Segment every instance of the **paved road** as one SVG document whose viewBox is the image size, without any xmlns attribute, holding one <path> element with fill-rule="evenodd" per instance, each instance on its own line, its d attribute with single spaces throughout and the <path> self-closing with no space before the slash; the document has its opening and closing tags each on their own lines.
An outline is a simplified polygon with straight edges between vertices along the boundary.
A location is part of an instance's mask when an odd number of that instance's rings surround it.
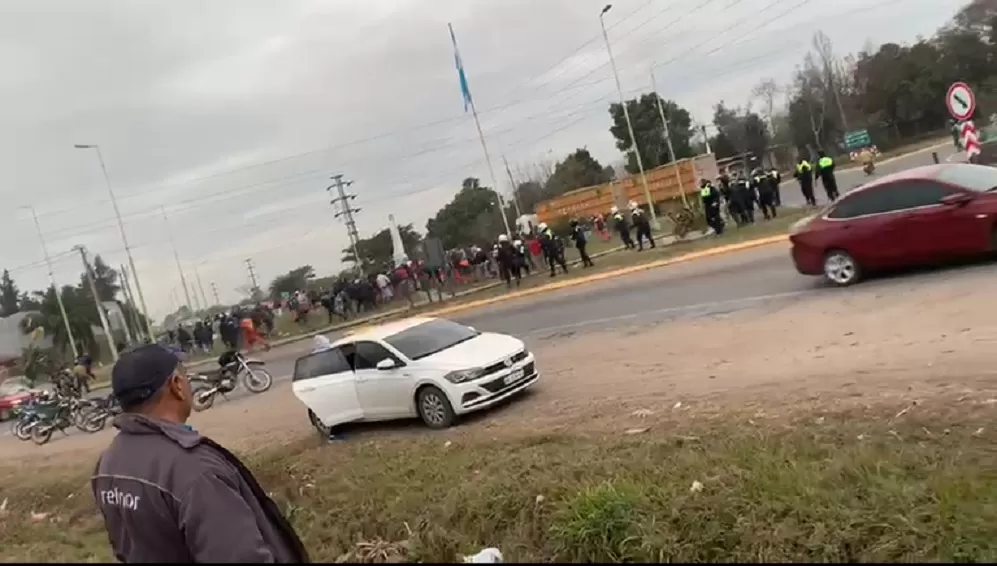
<svg viewBox="0 0 997 566">
<path fill-rule="evenodd" d="M 877 177 L 919 166 L 933 164 L 932 151 L 937 152 L 942 163 L 957 154 L 951 142 L 933 149 L 926 149 L 877 164 L 876 172 L 873 177 Z M 869 180 L 860 168 L 840 171 L 837 175 L 839 191 L 843 194 Z M 795 179 L 789 178 L 783 181 L 781 188 L 783 203 L 790 206 L 805 206 L 805 201 Z M 826 202 L 826 195 L 819 181 L 815 185 L 815 193 L 818 203 Z"/>
</svg>

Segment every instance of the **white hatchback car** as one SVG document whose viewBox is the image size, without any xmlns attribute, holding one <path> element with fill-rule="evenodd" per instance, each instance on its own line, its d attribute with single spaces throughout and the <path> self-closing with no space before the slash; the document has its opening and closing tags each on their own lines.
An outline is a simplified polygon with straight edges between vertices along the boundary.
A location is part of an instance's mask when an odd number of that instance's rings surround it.
<svg viewBox="0 0 997 566">
<path fill-rule="evenodd" d="M 419 417 L 428 426 L 436 429 L 450 427 L 460 415 L 489 407 L 530 387 L 539 380 L 534 358 L 521 340 L 507 335 L 483 332 L 445 319 L 427 318 L 411 318 L 357 332 L 333 343 L 330 349 L 313 353 L 297 360 L 293 376 L 293 390 L 298 399 L 308 407 L 309 420 L 323 433 L 335 425 L 358 421 L 379 421 Z"/>
</svg>

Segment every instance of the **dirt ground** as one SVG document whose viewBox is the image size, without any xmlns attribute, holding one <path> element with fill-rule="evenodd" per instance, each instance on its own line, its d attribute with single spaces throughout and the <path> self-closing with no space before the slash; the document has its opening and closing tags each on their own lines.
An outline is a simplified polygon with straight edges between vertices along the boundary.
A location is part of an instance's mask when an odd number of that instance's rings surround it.
<svg viewBox="0 0 997 566">
<path fill-rule="evenodd" d="M 770 415 L 787 410 L 819 410 L 832 404 L 895 404 L 898 409 L 957 400 L 997 406 L 997 370 L 992 361 L 997 338 L 997 308 L 990 272 L 983 270 L 955 277 L 909 278 L 881 281 L 724 315 L 543 339 L 532 343 L 543 377 L 532 393 L 443 434 L 500 435 L 570 428 L 605 433 L 653 423 L 655 415 L 681 416 L 682 412 L 721 411 L 735 406 Z M 312 433 L 302 408 L 285 381 L 267 394 L 225 404 L 193 417 L 191 424 L 206 434 L 239 450 L 256 450 Z M 7 463 L 64 465 L 79 456 L 91 462 L 114 434 L 109 429 L 99 434 L 58 438 L 42 448 L 10 437 L 0 440 L 0 457 Z M 358 434 L 424 434 L 423 428 L 414 424 L 376 430 L 358 430 Z"/>
</svg>

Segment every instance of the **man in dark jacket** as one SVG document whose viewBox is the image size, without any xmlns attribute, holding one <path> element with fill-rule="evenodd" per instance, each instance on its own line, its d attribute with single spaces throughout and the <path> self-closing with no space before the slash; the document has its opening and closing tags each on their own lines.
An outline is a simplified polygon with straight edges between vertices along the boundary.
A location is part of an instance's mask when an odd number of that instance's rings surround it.
<svg viewBox="0 0 997 566">
<path fill-rule="evenodd" d="M 555 237 L 552 231 L 545 222 L 538 225 L 539 239 L 545 258 L 549 266 L 550 272 L 550 277 L 556 277 L 555 266 L 559 265 L 564 273 L 568 273 L 568 269 L 564 257 L 563 245 L 559 239 Z"/>
<path fill-rule="evenodd" d="M 185 424 L 191 412 L 192 391 L 184 370 L 176 356 L 159 345 L 147 345 L 123 354 L 112 370 L 112 389 L 124 412 L 113 422 L 119 432 L 98 462 L 90 483 L 116 558 L 123 563 L 159 562 L 174 563 L 308 563 L 308 555 L 292 526 L 242 463 L 233 454 Z"/>
</svg>

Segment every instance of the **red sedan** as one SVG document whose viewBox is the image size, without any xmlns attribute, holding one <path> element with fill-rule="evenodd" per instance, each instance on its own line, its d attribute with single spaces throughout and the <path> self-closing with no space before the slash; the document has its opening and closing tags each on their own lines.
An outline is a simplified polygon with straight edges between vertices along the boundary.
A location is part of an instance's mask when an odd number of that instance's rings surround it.
<svg viewBox="0 0 997 566">
<path fill-rule="evenodd" d="M 818 213 L 795 224 L 790 232 L 793 260 L 797 270 L 806 275 L 823 275 L 833 284 L 844 286 L 860 281 L 864 273 L 915 266 L 997 251 L 997 168 L 966 164 L 942 164 L 911 169 L 880 178 L 850 192 Z"/>
</svg>

